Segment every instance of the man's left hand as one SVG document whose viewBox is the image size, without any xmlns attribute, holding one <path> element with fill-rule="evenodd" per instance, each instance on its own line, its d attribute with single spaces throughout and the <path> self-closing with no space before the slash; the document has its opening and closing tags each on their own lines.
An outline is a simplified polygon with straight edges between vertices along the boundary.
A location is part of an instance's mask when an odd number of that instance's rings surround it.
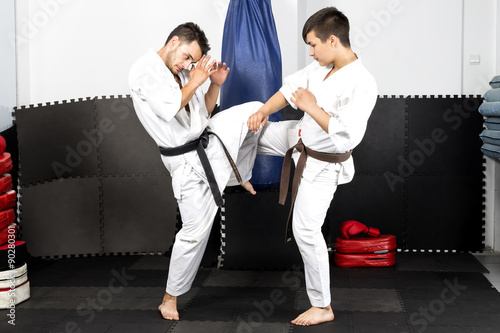
<svg viewBox="0 0 500 333">
<path fill-rule="evenodd" d="M 211 83 L 220 86 L 224 83 L 230 70 L 230 68 L 226 66 L 226 63 L 217 62 L 219 63 L 215 64 L 211 70 L 213 72 L 210 77 Z"/>
</svg>

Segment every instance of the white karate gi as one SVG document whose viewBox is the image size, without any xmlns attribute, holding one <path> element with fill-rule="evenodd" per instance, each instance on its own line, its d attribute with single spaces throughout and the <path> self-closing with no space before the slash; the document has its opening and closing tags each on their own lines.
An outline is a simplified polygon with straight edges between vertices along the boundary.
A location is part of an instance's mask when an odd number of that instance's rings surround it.
<svg viewBox="0 0 500 333">
<path fill-rule="evenodd" d="M 322 66 L 316 61 L 299 71 L 286 78 L 280 90 L 292 107 L 297 108 L 290 99 L 292 95 L 299 87 L 307 88 L 315 95 L 317 104 L 331 116 L 328 127 L 328 133 L 324 131 L 310 115 L 306 113 L 300 121 L 269 122 L 263 127 L 257 153 L 262 154 L 284 156 L 287 150 L 301 138 L 305 146 L 313 150 L 328 153 L 344 153 L 350 151 L 360 143 L 366 130 L 367 122 L 375 104 L 377 96 L 377 89 L 375 80 L 358 59 L 335 72 L 328 79 L 324 79 L 333 66 Z M 321 229 L 328 209 L 338 185 L 350 182 L 355 174 L 352 156 L 347 161 L 340 163 L 328 163 L 308 157 L 298 190 L 293 213 L 293 234 L 303 258 L 307 292 L 312 306 L 325 307 L 331 303 L 328 251 Z M 299 154 L 296 150 L 292 155 L 296 164 Z"/>
<path fill-rule="evenodd" d="M 206 128 L 218 135 L 236 162 L 244 183 L 249 180 L 255 157 L 258 134 L 249 131 L 246 122 L 249 116 L 255 112 L 263 105 L 259 102 L 250 102 L 222 111 L 210 119 L 206 108 L 204 92 L 200 87 L 189 102 L 190 113 L 184 108 L 179 111 L 182 95 L 180 88 L 173 75 L 156 52 L 151 50 L 133 65 L 129 74 L 129 84 L 134 107 L 138 117 L 145 129 L 159 146 L 170 147 L 177 147 L 198 138 Z M 160 156 L 171 175 L 174 195 L 177 200 L 183 224 L 182 229 L 177 233 L 172 252 L 166 290 L 171 296 L 179 296 L 190 289 L 205 250 L 214 218 L 218 208 L 215 202 L 196 150 L 176 156 Z M 210 141 L 205 151 L 209 160 L 221 194 L 228 183 L 230 177 L 233 172 L 222 146 L 217 138 L 210 136 Z M 189 80 L 189 71 L 181 71 L 179 75 L 183 87 Z M 233 176 L 231 185 L 238 185 Z"/>
</svg>

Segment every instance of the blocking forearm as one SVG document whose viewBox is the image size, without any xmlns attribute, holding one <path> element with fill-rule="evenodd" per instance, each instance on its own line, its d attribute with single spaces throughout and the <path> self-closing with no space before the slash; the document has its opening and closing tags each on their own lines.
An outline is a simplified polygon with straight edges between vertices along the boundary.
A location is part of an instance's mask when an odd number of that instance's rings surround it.
<svg viewBox="0 0 500 333">
<path fill-rule="evenodd" d="M 205 104 L 209 114 L 214 110 L 218 97 L 220 90 L 220 86 L 213 84 L 211 84 L 206 94 L 205 95 Z"/>
<path fill-rule="evenodd" d="M 179 110 L 180 110 L 186 106 L 194 95 L 198 87 L 195 82 L 190 81 L 181 89 L 182 95 L 181 104 Z"/>
<path fill-rule="evenodd" d="M 287 101 L 283 95 L 280 91 L 277 91 L 264 105 L 260 110 L 264 113 L 266 117 L 280 110 L 285 107 L 288 103 Z"/>
</svg>

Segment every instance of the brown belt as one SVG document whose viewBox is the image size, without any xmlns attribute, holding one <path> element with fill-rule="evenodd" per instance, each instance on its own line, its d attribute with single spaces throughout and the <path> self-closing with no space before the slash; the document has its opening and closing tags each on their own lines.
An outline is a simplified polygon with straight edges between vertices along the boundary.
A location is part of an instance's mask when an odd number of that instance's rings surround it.
<svg viewBox="0 0 500 333">
<path fill-rule="evenodd" d="M 286 152 L 283 163 L 280 184 L 279 204 L 284 205 L 286 200 L 289 184 L 291 161 L 291 157 L 294 149 L 297 149 L 300 153 L 292 183 L 292 193 L 290 210 L 287 222 L 285 243 L 292 239 L 292 224 L 293 210 L 299 184 L 306 162 L 308 156 L 312 157 L 319 160 L 331 163 L 339 163 L 348 160 L 351 155 L 352 150 L 348 152 L 339 154 L 318 152 L 306 147 L 300 139 L 296 145 L 292 147 Z"/>
</svg>

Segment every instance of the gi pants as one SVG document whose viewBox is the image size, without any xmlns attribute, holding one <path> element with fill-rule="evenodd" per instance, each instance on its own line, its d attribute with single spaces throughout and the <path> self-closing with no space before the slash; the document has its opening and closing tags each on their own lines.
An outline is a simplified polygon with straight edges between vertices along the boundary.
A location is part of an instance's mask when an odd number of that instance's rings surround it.
<svg viewBox="0 0 500 333">
<path fill-rule="evenodd" d="M 305 279 L 307 293 L 312 306 L 319 307 L 327 307 L 331 302 L 330 288 L 329 259 L 327 247 L 321 229 L 327 212 L 337 187 L 338 175 L 340 171 L 340 164 L 330 163 L 324 168 L 312 179 L 301 178 L 293 211 L 293 234 L 304 263 Z M 287 150 L 297 142 L 299 138 L 290 138 L 289 133 L 294 132 L 297 121 L 285 121 L 281 122 L 268 122 L 262 130 L 258 145 L 257 154 L 284 156 Z M 296 151 L 292 156 L 296 164 L 298 158 L 298 154 Z M 309 161 L 313 157 L 308 157 L 304 172 L 306 173 Z"/>
<path fill-rule="evenodd" d="M 176 235 L 172 251 L 167 281 L 166 292 L 173 296 L 179 296 L 185 293 L 191 288 L 207 245 L 214 219 L 218 209 L 204 173 L 201 169 L 201 164 L 194 166 L 189 163 L 185 163 L 179 181 L 181 185 L 180 196 L 177 200 L 179 210 L 182 221 L 182 227 Z M 244 183 L 250 179 L 257 148 L 257 141 L 260 134 L 249 131 L 246 122 L 249 116 L 255 112 L 263 105 L 259 102 L 249 102 L 221 112 L 214 116 L 208 126 L 209 131 L 213 131 L 223 140 L 226 147 L 235 161 Z M 222 193 L 227 185 L 238 185 L 221 143 L 216 137 L 210 135 L 209 143 L 205 151 L 215 174 L 220 192 Z M 199 162 L 197 155 L 194 162 Z M 194 151 L 186 154 L 197 154 Z"/>
</svg>

